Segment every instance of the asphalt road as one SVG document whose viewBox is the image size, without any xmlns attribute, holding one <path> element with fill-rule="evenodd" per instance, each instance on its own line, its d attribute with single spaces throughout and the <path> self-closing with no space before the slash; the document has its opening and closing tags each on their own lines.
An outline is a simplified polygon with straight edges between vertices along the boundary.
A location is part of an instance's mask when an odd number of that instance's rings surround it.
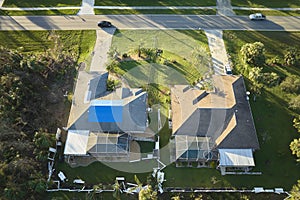
<svg viewBox="0 0 300 200">
<path fill-rule="evenodd" d="M 272 16 L 268 16 L 266 21 L 252 21 L 248 19 L 248 16 L 230 16 L 230 17 L 211 15 L 97 15 L 95 16 L 0 16 L 0 30 L 75 30 L 94 29 L 98 29 L 97 22 L 101 20 L 107 20 L 112 22 L 118 29 L 200 29 L 211 29 L 234 30 L 249 30 L 296 31 L 300 31 L 300 17 Z"/>
</svg>

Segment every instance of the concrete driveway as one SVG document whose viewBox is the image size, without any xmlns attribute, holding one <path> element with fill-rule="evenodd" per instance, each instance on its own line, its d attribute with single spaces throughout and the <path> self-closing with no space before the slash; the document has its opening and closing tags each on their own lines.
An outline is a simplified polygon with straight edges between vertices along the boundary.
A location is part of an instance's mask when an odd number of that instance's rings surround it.
<svg viewBox="0 0 300 200">
<path fill-rule="evenodd" d="M 90 68 L 90 71 L 106 71 L 106 64 L 108 60 L 108 56 L 107 54 L 110 48 L 112 40 L 113 35 L 116 29 L 114 28 L 104 28 L 96 31 L 97 37 L 96 41 L 92 55 L 92 60 Z"/>
</svg>

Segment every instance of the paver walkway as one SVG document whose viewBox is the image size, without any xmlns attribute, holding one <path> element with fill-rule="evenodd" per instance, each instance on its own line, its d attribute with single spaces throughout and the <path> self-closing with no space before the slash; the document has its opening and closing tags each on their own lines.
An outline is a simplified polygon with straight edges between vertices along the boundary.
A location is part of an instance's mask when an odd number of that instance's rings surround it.
<svg viewBox="0 0 300 200">
<path fill-rule="evenodd" d="M 219 15 L 232 16 L 236 14 L 233 11 L 230 0 L 217 0 L 217 14 Z"/>
<path fill-rule="evenodd" d="M 116 29 L 114 28 L 103 28 L 105 29 L 95 31 L 97 35 L 96 42 L 94 48 L 92 60 L 90 68 L 90 71 L 106 71 L 106 64 L 108 60 L 108 56 L 107 54 L 110 48 L 112 40 L 113 35 Z"/>
<path fill-rule="evenodd" d="M 82 0 L 82 3 L 80 11 L 76 14 L 81 15 L 92 15 L 96 14 L 94 12 L 94 2 L 95 4 L 94 0 Z"/>
<path fill-rule="evenodd" d="M 224 74 L 224 65 L 228 63 L 228 59 L 224 43 L 222 36 L 222 30 L 205 30 L 205 33 L 208 39 L 209 48 L 211 53 L 213 65 L 213 67 L 215 74 L 220 75 L 220 74 Z"/>
</svg>

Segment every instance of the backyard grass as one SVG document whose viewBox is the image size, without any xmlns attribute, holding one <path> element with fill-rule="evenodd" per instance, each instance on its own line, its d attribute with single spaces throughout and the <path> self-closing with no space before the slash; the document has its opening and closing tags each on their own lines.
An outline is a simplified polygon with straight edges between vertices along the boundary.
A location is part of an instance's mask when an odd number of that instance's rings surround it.
<svg viewBox="0 0 300 200">
<path fill-rule="evenodd" d="M 216 5 L 216 1 L 212 0 L 200 0 L 202 1 L 196 0 L 185 1 L 177 0 L 154 0 L 150 1 L 146 0 L 124 0 L 120 1 L 106 0 L 95 0 L 95 5 L 100 6 L 214 6 Z"/>
<path fill-rule="evenodd" d="M 76 15 L 78 13 L 79 9 L 76 10 L 72 9 L 68 9 L 64 10 L 48 10 L 30 11 L 14 11 L 4 10 L 0 10 L 0 15 L 18 16 L 35 15 Z"/>
<path fill-rule="evenodd" d="M 300 1 L 298 0 L 283 0 L 285 1 L 271 0 L 266 1 L 264 0 L 231 0 L 231 5 L 233 6 L 250 7 L 262 7 L 277 8 L 284 7 L 289 8 L 287 7 L 295 8 L 300 7 Z"/>
<path fill-rule="evenodd" d="M 95 14 L 99 15 L 114 14 L 121 14 L 125 15 L 136 14 L 134 15 L 143 14 L 179 14 L 183 15 L 187 14 L 196 15 L 215 15 L 216 13 L 216 9 L 166 9 L 168 10 L 162 9 L 144 10 L 126 9 L 121 10 L 119 9 L 113 9 L 115 10 L 109 9 L 94 9 Z"/>
<path fill-rule="evenodd" d="M 42 0 L 33 0 L 35 1 L 27 0 L 5 0 L 3 6 L 4 7 L 51 7 L 70 6 L 80 6 L 82 1 L 80 0 L 63 0 L 65 1 L 57 0 L 50 0 L 46 1 Z"/>
<path fill-rule="evenodd" d="M 53 37 L 57 37 L 61 47 L 62 47 L 62 51 L 72 52 L 78 55 L 78 63 L 84 61 L 90 54 L 92 52 L 96 37 L 95 31 L 0 31 L 0 37 L 1 45 L 7 48 L 17 50 L 21 52 L 26 53 L 44 52 L 48 50 L 53 47 L 54 43 L 53 41 Z"/>
<path fill-rule="evenodd" d="M 235 14 L 240 15 L 249 15 L 255 13 L 262 13 L 267 16 L 268 19 L 268 16 L 298 16 L 300 15 L 300 11 L 289 11 L 273 10 L 270 11 L 269 9 L 268 11 L 264 10 L 234 10 Z"/>
</svg>

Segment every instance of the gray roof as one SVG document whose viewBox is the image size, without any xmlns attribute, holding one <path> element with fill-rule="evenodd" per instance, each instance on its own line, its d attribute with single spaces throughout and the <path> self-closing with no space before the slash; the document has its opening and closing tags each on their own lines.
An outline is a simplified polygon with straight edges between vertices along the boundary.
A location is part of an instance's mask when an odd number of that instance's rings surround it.
<svg viewBox="0 0 300 200">
<path fill-rule="evenodd" d="M 259 145 L 253 120 L 249 103 L 246 98 L 246 93 L 243 79 L 241 75 L 240 77 L 229 79 L 232 83 L 231 86 L 234 94 L 235 102 L 229 107 L 224 106 L 224 108 L 220 107 L 202 108 L 200 102 L 198 107 L 187 117 L 173 134 L 175 135 L 185 135 L 201 137 L 210 137 L 210 149 L 217 148 L 237 149 L 244 148 L 259 149 Z M 185 116 L 184 112 L 189 112 L 184 106 L 188 104 L 186 102 L 181 104 L 181 116 Z M 179 95 L 184 95 L 184 92 L 177 94 L 179 99 L 184 99 Z M 222 81 L 228 81 L 228 78 L 227 78 Z M 173 114 L 173 118 L 178 117 Z M 224 89 L 228 91 L 228 88 Z M 228 93 L 224 97 L 229 95 Z"/>
<path fill-rule="evenodd" d="M 96 99 L 104 95 L 107 91 L 106 82 L 108 78 L 109 73 L 107 72 L 90 80 L 89 85 L 89 89 L 87 89 L 91 92 L 91 96 L 90 98 L 91 100 Z M 92 73 L 94 72 L 89 72 Z"/>
</svg>

